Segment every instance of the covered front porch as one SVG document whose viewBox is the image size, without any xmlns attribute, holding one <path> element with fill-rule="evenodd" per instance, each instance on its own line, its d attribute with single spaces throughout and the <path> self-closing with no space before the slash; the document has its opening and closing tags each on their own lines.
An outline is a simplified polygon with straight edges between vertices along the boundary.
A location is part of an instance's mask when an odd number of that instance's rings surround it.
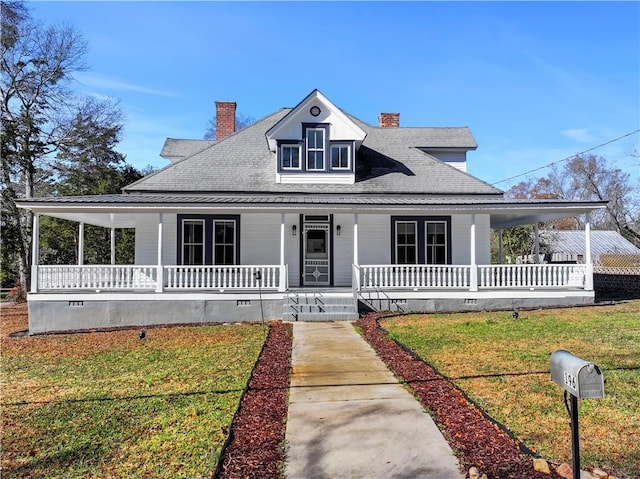
<svg viewBox="0 0 640 479">
<path fill-rule="evenodd" d="M 589 304 L 594 300 L 590 266 L 585 264 L 563 265 L 420 265 L 410 266 L 388 265 L 353 265 L 352 288 L 289 288 L 287 284 L 287 265 L 248 265 L 228 267 L 162 265 L 39 265 L 34 270 L 38 292 L 29 294 L 30 330 L 32 334 L 61 331 L 153 325 L 217 322 L 258 321 L 262 319 L 309 320 L 356 319 L 358 312 L 387 311 L 455 312 Z"/>
<path fill-rule="evenodd" d="M 287 265 L 198 266 L 164 265 L 37 265 L 33 268 L 32 293 L 76 292 L 89 293 L 114 292 L 191 292 L 206 291 L 210 293 L 265 291 L 287 292 Z M 373 291 L 462 291 L 471 292 L 528 289 L 568 289 L 589 291 L 593 289 L 589 277 L 592 268 L 587 264 L 511 264 L 489 265 L 353 265 L 353 290 L 355 294 Z"/>
<path fill-rule="evenodd" d="M 503 309 L 592 303 L 594 299 L 591 257 L 589 212 L 602 205 L 485 202 L 471 201 L 433 205 L 409 204 L 396 208 L 371 206 L 363 199 L 356 205 L 319 205 L 289 204 L 279 207 L 261 205 L 260 211 L 234 206 L 143 204 L 105 202 L 97 205 L 59 203 L 52 205 L 34 203 L 33 254 L 29 300 L 32 333 L 54 331 L 164 324 L 247 321 L 302 318 L 304 312 L 342 311 L 348 303 L 352 315 L 359 311 L 381 310 L 402 311 L 454 311 Z M 586 264 L 493 264 L 488 261 L 488 228 L 499 229 L 519 224 L 527 224 L 586 213 Z M 202 217 L 223 222 L 235 221 L 237 235 L 231 243 L 236 252 L 228 257 L 239 259 L 233 264 L 180 264 L 180 223 Z M 39 265 L 39 219 L 41 214 L 78 221 L 78 265 Z M 431 222 L 442 223 L 446 264 L 399 264 L 395 255 L 400 247 L 397 224 L 416 223 L 416 231 Z M 111 228 L 111 264 L 85 265 L 82 251 L 84 223 Z M 136 261 L 142 264 L 115 264 L 115 228 L 136 228 Z M 307 254 L 309 239 L 313 239 L 313 256 Z"/>
</svg>

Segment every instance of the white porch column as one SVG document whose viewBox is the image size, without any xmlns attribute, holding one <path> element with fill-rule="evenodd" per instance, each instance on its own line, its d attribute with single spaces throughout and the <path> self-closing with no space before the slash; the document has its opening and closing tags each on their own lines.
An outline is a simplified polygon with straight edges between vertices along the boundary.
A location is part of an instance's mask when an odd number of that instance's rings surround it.
<svg viewBox="0 0 640 479">
<path fill-rule="evenodd" d="M 540 262 L 539 259 L 540 248 L 539 233 L 539 223 L 536 222 L 534 226 L 534 263 L 537 264 Z"/>
<path fill-rule="evenodd" d="M 78 265 L 82 266 L 84 263 L 84 226 L 85 226 L 84 222 L 80 222 L 79 224 L 78 237 Z"/>
<path fill-rule="evenodd" d="M 280 279 L 278 291 L 282 292 L 286 291 L 287 280 L 288 281 L 285 264 L 285 214 L 281 212 L 280 238 Z"/>
<path fill-rule="evenodd" d="M 470 236 L 470 261 L 471 265 L 470 274 L 470 291 L 478 291 L 478 271 L 476 253 L 476 218 L 475 213 L 471 215 Z"/>
<path fill-rule="evenodd" d="M 32 230 L 32 255 L 31 274 L 31 278 L 30 293 L 38 293 L 38 276 L 39 254 L 39 214 L 34 213 L 33 217 Z"/>
<path fill-rule="evenodd" d="M 156 292 L 162 292 L 164 288 L 163 266 L 162 262 L 163 246 L 163 213 L 159 213 L 158 228 L 157 260 L 157 279 Z"/>
<path fill-rule="evenodd" d="M 356 291 L 360 291 L 360 281 L 359 258 L 359 228 L 358 224 L 359 218 L 357 213 L 354 214 L 353 239 L 353 272 L 352 274 L 356 277 L 352 278 L 354 285 Z"/>
<path fill-rule="evenodd" d="M 359 239 L 358 234 L 359 236 L 358 229 L 358 216 L 357 212 L 354 216 L 354 224 L 353 235 L 354 239 L 353 248 L 353 262 L 355 265 L 359 265 Z"/>
<path fill-rule="evenodd" d="M 587 213 L 585 221 L 585 255 L 586 271 L 585 286 L 585 290 L 590 291 L 594 291 L 593 274 L 592 252 L 591 249 L 591 234 L 590 213 Z"/>
<path fill-rule="evenodd" d="M 115 228 L 112 226 L 110 232 L 111 249 L 110 260 L 110 264 L 115 266 L 116 262 L 116 243 Z M 112 212 L 110 215 L 111 223 L 114 224 L 114 215 Z"/>
<path fill-rule="evenodd" d="M 498 232 L 498 242 L 499 240 L 498 247 L 498 264 L 502 264 L 504 263 L 503 254 L 503 229 L 499 229 Z"/>
<path fill-rule="evenodd" d="M 115 228 L 111 228 L 110 233 L 111 250 L 110 259 L 110 264 L 115 266 L 116 262 L 116 241 Z"/>
</svg>

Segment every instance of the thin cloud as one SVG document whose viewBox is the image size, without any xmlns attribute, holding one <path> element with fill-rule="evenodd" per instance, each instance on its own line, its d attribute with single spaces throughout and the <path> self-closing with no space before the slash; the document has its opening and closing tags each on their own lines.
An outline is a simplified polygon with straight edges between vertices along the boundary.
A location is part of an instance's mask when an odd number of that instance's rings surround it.
<svg viewBox="0 0 640 479">
<path fill-rule="evenodd" d="M 594 141 L 592 134 L 591 136 L 587 130 L 583 128 L 581 129 L 569 129 L 561 131 L 561 134 L 569 138 L 582 143 L 590 143 Z"/>
<path fill-rule="evenodd" d="M 108 90 L 125 91 L 140 93 L 148 95 L 164 97 L 178 97 L 179 95 L 173 92 L 151 88 L 146 86 L 129 83 L 108 77 L 89 73 L 84 73 L 76 75 L 76 80 L 81 84 L 88 87 L 104 89 Z"/>
</svg>

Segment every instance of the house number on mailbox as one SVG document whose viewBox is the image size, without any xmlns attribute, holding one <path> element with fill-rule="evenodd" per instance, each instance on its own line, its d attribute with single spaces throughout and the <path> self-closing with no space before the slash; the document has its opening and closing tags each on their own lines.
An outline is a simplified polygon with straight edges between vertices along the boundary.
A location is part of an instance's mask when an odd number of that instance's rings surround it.
<svg viewBox="0 0 640 479">
<path fill-rule="evenodd" d="M 564 371 L 564 384 L 568 387 L 575 391 L 576 389 L 577 391 L 576 377 L 566 371 Z"/>
</svg>

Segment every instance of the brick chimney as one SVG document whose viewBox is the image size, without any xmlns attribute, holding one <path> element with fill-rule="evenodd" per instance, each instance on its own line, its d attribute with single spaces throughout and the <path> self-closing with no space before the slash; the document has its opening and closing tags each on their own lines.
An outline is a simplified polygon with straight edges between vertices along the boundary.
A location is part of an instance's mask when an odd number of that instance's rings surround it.
<svg viewBox="0 0 640 479">
<path fill-rule="evenodd" d="M 235 132 L 235 124 L 236 102 L 216 101 L 216 140 L 219 141 Z"/>
<path fill-rule="evenodd" d="M 399 127 L 399 119 L 400 113 L 379 113 L 379 126 L 382 128 L 395 128 Z"/>
</svg>

